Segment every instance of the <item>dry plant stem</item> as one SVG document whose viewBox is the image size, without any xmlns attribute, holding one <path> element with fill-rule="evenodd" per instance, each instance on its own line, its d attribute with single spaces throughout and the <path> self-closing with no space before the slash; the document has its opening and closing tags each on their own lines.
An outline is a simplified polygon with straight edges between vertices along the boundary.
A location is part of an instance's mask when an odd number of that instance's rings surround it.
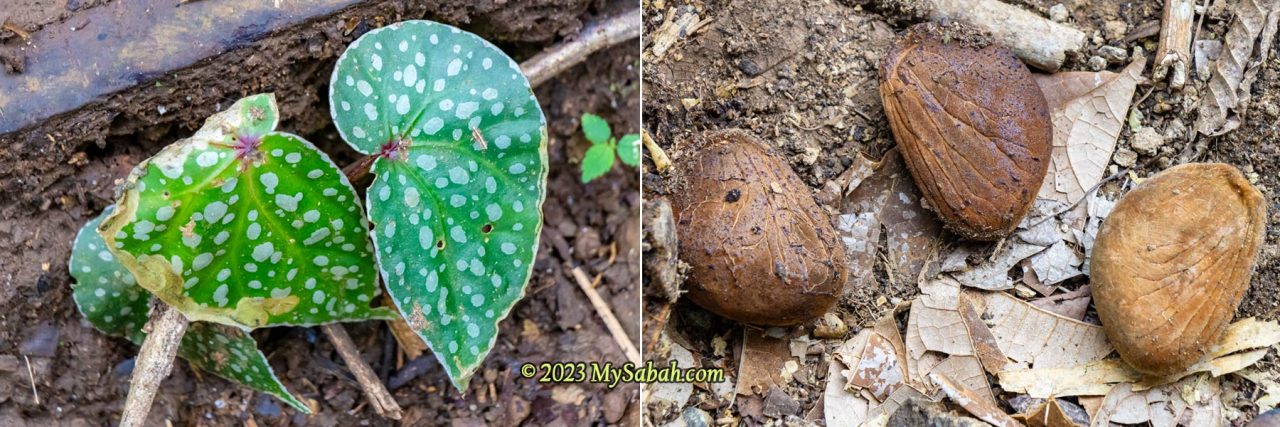
<svg viewBox="0 0 1280 427">
<path fill-rule="evenodd" d="M 132 427 L 144 425 L 156 392 L 161 382 L 170 374 L 180 343 L 189 323 L 188 319 L 179 311 L 158 300 L 145 329 L 149 330 L 137 357 L 125 406 L 120 423 L 120 427 Z"/>
<path fill-rule="evenodd" d="M 642 361 L 639 351 L 629 338 L 617 319 L 609 305 L 598 295 L 591 282 L 582 271 L 580 267 L 574 267 L 571 272 L 577 283 L 586 295 L 612 335 L 614 339 L 624 352 L 628 360 L 635 365 L 640 365 Z"/>
<path fill-rule="evenodd" d="M 1029 65 L 1044 71 L 1053 72 L 1060 68 L 1068 52 L 1079 50 L 1085 43 L 1085 33 L 1069 26 L 1054 22 L 1024 9 L 995 0 L 926 0 L 929 10 L 929 19 L 933 21 L 954 21 L 989 32 L 996 41 L 1006 46 Z"/>
<path fill-rule="evenodd" d="M 1153 74 L 1154 80 L 1168 79 L 1170 88 L 1181 89 L 1185 84 L 1191 60 L 1190 51 L 1195 12 L 1194 0 L 1166 0 L 1158 48 L 1156 53 Z"/>
<path fill-rule="evenodd" d="M 642 132 L 642 142 L 648 151 L 657 171 L 661 173 L 666 171 L 672 164 L 670 159 L 660 146 L 657 145 L 647 130 Z"/>
<path fill-rule="evenodd" d="M 612 46 L 639 36 L 641 25 L 640 9 L 636 9 L 602 21 L 589 24 L 580 32 L 579 38 L 559 44 L 521 64 L 522 69 L 528 78 L 532 87 L 536 87 L 563 71 L 582 62 L 591 54 L 604 48 Z M 367 177 L 376 155 L 367 155 L 343 168 L 343 172 L 353 184 L 357 184 Z"/>
<path fill-rule="evenodd" d="M 671 313 L 673 303 L 664 299 L 660 303 L 661 305 L 656 314 L 648 317 L 646 323 L 649 325 L 644 329 L 650 331 L 648 335 L 642 338 L 644 350 L 644 354 L 653 354 L 660 339 L 662 332 L 665 328 Z"/>
<path fill-rule="evenodd" d="M 380 415 L 389 419 L 398 420 L 402 418 L 402 410 L 373 370 L 364 360 L 344 328 L 338 323 L 320 326 L 322 330 L 335 347 L 349 368 L 355 376 L 376 412 Z"/>
<path fill-rule="evenodd" d="M 640 9 L 635 9 L 601 21 L 591 23 L 581 30 L 577 39 L 560 44 L 525 61 L 520 67 L 530 79 L 530 84 L 535 87 L 548 80 L 552 77 L 580 62 L 592 53 L 607 47 L 639 37 L 641 29 Z"/>
</svg>

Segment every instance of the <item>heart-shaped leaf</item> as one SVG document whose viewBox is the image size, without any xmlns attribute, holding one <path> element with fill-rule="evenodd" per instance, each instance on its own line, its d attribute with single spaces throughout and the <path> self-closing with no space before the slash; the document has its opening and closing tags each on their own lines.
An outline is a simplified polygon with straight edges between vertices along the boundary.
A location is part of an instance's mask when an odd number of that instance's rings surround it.
<svg viewBox="0 0 1280 427">
<path fill-rule="evenodd" d="M 190 318 L 246 328 L 280 325 L 304 325 L 394 317 L 390 309 L 369 307 L 379 291 L 367 226 L 358 197 L 341 171 L 310 143 L 294 135 L 270 132 L 276 125 L 277 110 L 273 95 L 265 94 L 241 99 L 227 110 L 212 116 L 195 135 L 171 145 L 138 166 L 129 177 L 116 211 L 105 219 L 99 230 L 114 255 L 138 280 L 138 284 Z"/>
<path fill-rule="evenodd" d="M 113 207 L 108 207 L 103 214 L 87 223 L 77 234 L 69 264 L 72 275 L 77 282 L 72 285 L 73 297 L 81 313 L 98 329 L 110 335 L 125 337 L 136 344 L 141 344 L 146 336 L 142 329 L 147 320 L 150 294 L 136 283 L 134 278 L 106 247 L 106 243 L 96 230 L 104 218 L 112 212 Z M 310 409 L 290 393 L 275 375 L 264 354 L 259 351 L 253 338 L 238 329 L 202 322 L 194 322 L 188 328 L 179 347 L 179 355 L 199 368 L 276 397 L 303 413 L 310 413 Z"/>
<path fill-rule="evenodd" d="M 379 265 L 391 296 L 411 326 L 427 341 L 458 389 L 463 389 L 496 340 L 498 324 L 523 295 L 538 242 L 547 168 L 545 119 L 527 81 L 517 64 L 496 47 L 474 35 L 446 25 L 425 21 L 406 21 L 369 32 L 351 44 L 337 62 L 330 84 L 330 106 L 336 126 L 345 140 L 358 151 L 378 156 L 371 169 L 378 177 L 366 193 Z"/>
</svg>

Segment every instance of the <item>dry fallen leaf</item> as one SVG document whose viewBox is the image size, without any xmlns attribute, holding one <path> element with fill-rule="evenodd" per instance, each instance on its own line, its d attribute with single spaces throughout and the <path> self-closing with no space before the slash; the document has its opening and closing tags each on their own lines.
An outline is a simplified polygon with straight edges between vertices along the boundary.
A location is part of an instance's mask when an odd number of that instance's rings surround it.
<svg viewBox="0 0 1280 427">
<path fill-rule="evenodd" d="M 823 400 L 824 409 L 823 414 L 827 427 L 855 427 L 860 425 L 866 418 L 871 405 L 868 399 L 861 397 L 859 393 L 848 390 L 843 372 L 848 367 L 836 357 L 829 362 L 827 381 L 824 391 Z"/>
<path fill-rule="evenodd" d="M 984 318 L 990 319 L 991 330 L 1004 354 L 1021 366 L 1044 368 L 1070 366 L 1101 359 L 1112 351 L 1100 326 L 1085 323 L 1049 312 L 1004 293 L 975 293 L 985 303 Z"/>
<path fill-rule="evenodd" d="M 1031 304 L 1045 310 L 1073 320 L 1082 321 L 1087 311 L 1091 297 L 1091 289 L 1087 284 L 1074 291 L 1037 299 L 1031 301 Z"/>
<path fill-rule="evenodd" d="M 1236 3 L 1233 11 L 1234 17 L 1224 37 L 1223 51 L 1214 65 L 1212 74 L 1197 117 L 1196 128 L 1200 133 L 1210 136 L 1222 135 L 1238 127 L 1250 94 L 1250 88 L 1256 75 L 1258 62 L 1254 58 L 1265 58 L 1271 46 L 1277 26 L 1277 19 L 1280 15 L 1280 3 L 1275 0 L 1243 0 Z M 1255 48 L 1260 35 L 1264 42 Z"/>
<path fill-rule="evenodd" d="M 784 386 L 789 382 L 784 376 L 785 363 L 792 360 L 789 345 L 789 340 L 785 339 L 766 337 L 762 331 L 752 328 L 744 328 L 744 336 L 738 377 L 739 381 L 738 393 L 743 395 L 755 393 L 764 393 L 772 386 Z"/>
<path fill-rule="evenodd" d="M 1046 247 L 1023 242 L 1018 238 L 1011 238 L 988 260 L 967 270 L 953 274 L 954 278 L 962 284 L 969 287 L 987 290 L 999 290 L 1010 289 L 1014 287 L 1013 281 L 1008 276 L 1009 270 L 1023 260 L 1043 251 Z"/>
<path fill-rule="evenodd" d="M 937 255 L 942 227 L 934 215 L 922 206 L 920 194 L 897 149 L 890 149 L 875 167 L 871 174 L 849 185 L 848 195 L 842 199 L 837 225 L 851 262 L 849 266 L 849 276 L 875 279 L 872 271 L 882 231 L 887 242 L 887 258 L 886 269 L 892 281 L 899 283 L 916 283 L 928 262 Z M 860 282 L 852 281 L 849 287 L 858 286 Z"/>
<path fill-rule="evenodd" d="M 992 403 L 988 402 L 972 390 L 940 373 L 932 372 L 929 377 L 947 396 L 947 397 L 978 418 L 991 424 L 1000 427 L 1006 426 L 1011 427 L 1022 425 Z"/>
<path fill-rule="evenodd" d="M 1089 361 L 1073 365 L 1027 369 L 1010 369 L 997 374 L 1001 387 L 1007 392 L 1024 393 L 1036 398 L 1094 395 L 1107 394 L 1115 385 L 1125 383 L 1133 385 L 1136 392 L 1176 382 L 1191 375 L 1206 372 L 1215 378 L 1251 366 L 1264 357 L 1270 347 L 1280 343 L 1280 323 L 1247 318 L 1231 324 L 1217 345 L 1213 346 L 1207 356 L 1181 373 L 1159 378 L 1146 377 L 1134 370 L 1118 358 Z M 1108 345 L 1103 355 L 1111 353 Z"/>
<path fill-rule="evenodd" d="M 1222 425 L 1223 406 L 1219 397 L 1221 391 L 1218 379 L 1202 375 L 1185 378 L 1181 381 L 1142 391 L 1134 391 L 1131 384 L 1117 384 L 1105 395 L 1096 413 L 1092 415 L 1090 426 L 1110 426 L 1114 423 L 1129 424 L 1149 423 L 1154 426 L 1172 426 L 1176 425 L 1197 426 L 1213 426 Z"/>
<path fill-rule="evenodd" d="M 1026 414 L 1013 417 L 1024 421 L 1028 427 L 1075 427 L 1077 426 L 1063 410 L 1059 404 L 1057 399 L 1048 399 L 1029 410 Z"/>
<path fill-rule="evenodd" d="M 646 407 L 656 407 L 659 413 L 669 408 L 682 409 L 691 396 L 693 389 L 693 384 L 685 382 L 673 382 L 671 383 L 655 383 L 647 387 L 648 393 L 646 403 Z M 694 356 L 690 351 L 673 341 L 669 341 L 665 335 L 659 339 L 670 342 L 670 360 L 675 361 L 682 367 L 691 367 L 695 366 Z"/>
<path fill-rule="evenodd" d="M 1145 58 L 1140 56 L 1119 73 L 1064 72 L 1050 75 L 1037 75 L 1037 81 L 1050 106 L 1054 132 L 1053 148 L 1049 170 L 1037 198 L 1058 200 L 1069 206 L 1082 199 L 1087 191 L 1101 181 L 1109 163 L 1139 80 L 1145 65 Z"/>
</svg>

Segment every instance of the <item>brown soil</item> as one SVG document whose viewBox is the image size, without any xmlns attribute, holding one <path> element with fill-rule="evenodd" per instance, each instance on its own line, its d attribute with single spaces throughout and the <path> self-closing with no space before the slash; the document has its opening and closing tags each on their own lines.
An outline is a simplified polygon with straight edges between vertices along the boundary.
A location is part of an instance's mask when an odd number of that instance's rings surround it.
<svg viewBox="0 0 1280 427">
<path fill-rule="evenodd" d="M 275 400 L 181 364 L 161 388 L 148 425 L 242 425 L 252 420 L 260 425 L 460 425 L 501 424 L 568 425 L 639 422 L 638 385 L 630 384 L 611 389 L 593 384 L 548 386 L 518 376 L 521 363 L 548 361 L 622 361 L 626 359 L 566 269 L 581 264 L 589 276 L 601 275 L 599 290 L 635 341 L 639 338 L 638 252 L 639 180 L 634 169 L 619 167 L 591 184 L 580 184 L 577 167 L 587 143 L 578 132 L 578 118 L 584 111 L 602 115 L 619 131 L 639 128 L 638 56 L 634 44 L 626 44 L 596 54 L 536 90 L 549 122 L 551 170 L 543 236 L 527 296 L 504 322 L 498 343 L 465 395 L 454 390 L 430 354 L 415 361 L 403 360 L 387 327 L 378 321 L 346 325 L 369 364 L 389 383 L 406 416 L 402 424 L 377 417 L 330 343 L 314 328 L 274 328 L 254 332 L 283 382 L 302 399 L 315 402 L 316 415 L 304 416 Z M 84 121 L 51 120 L 42 127 L 68 137 L 53 147 L 32 140 L 4 141 L 0 173 L 4 197 L 0 217 L 0 425 L 112 425 L 118 420 L 137 348 L 124 340 L 105 336 L 83 321 L 70 297 L 66 260 L 75 231 L 114 199 L 114 186 L 135 164 L 197 126 L 214 107 L 184 98 L 230 101 L 243 94 L 274 89 L 282 102 L 282 128 L 301 133 L 330 153 L 341 166 L 354 160 L 353 153 L 334 133 L 324 99 L 329 72 L 341 48 L 377 23 L 424 17 L 457 24 L 493 40 L 506 41 L 503 47 L 520 61 L 564 37 L 572 37 L 585 20 L 634 7 L 628 2 L 549 1 L 521 2 L 523 28 L 513 27 L 503 17 L 518 9 L 494 7 L 442 7 L 439 1 L 408 8 L 396 2 L 365 9 L 369 23 L 346 37 L 339 30 L 320 42 L 329 48 L 308 51 L 305 41 L 286 36 L 235 51 L 222 59 L 287 77 L 277 83 L 211 81 L 207 70 L 164 79 L 165 92 L 139 88 L 112 97 L 83 111 Z M 30 373 L 22 348 L 50 337 L 58 344 L 50 357 L 30 355 Z M 181 103 L 183 112 L 160 117 L 143 113 L 165 103 Z M 268 65 L 264 57 L 291 59 L 283 65 Z"/>
<path fill-rule="evenodd" d="M 815 193 L 828 181 L 845 171 L 859 154 L 877 158 L 896 144 L 890 132 L 878 92 L 878 63 L 895 34 L 922 20 L 918 0 L 844 0 L 800 3 L 782 0 L 648 0 L 645 12 L 646 34 L 653 34 L 679 8 L 692 7 L 707 24 L 673 46 L 660 60 L 645 62 L 645 128 L 676 164 L 700 148 L 704 131 L 741 127 L 771 142 Z M 1250 175 L 1269 202 L 1268 232 L 1253 282 L 1236 316 L 1279 320 L 1280 287 L 1280 148 L 1277 144 L 1280 86 L 1280 63 L 1273 49 L 1253 88 L 1254 100 L 1241 128 L 1223 137 L 1199 140 L 1206 146 L 1198 160 L 1231 163 Z M 1052 5 L 1062 2 L 1070 13 L 1069 22 L 1089 35 L 1084 53 L 1069 56 L 1063 71 L 1091 71 L 1087 60 L 1107 44 L 1131 51 L 1140 45 L 1150 57 L 1156 46 L 1155 31 L 1161 18 L 1161 2 L 1126 2 L 1111 0 L 1009 0 L 1044 17 Z M 731 353 L 741 343 L 741 328 L 684 301 L 674 306 L 667 332 L 701 358 L 703 365 L 725 366 L 731 377 L 737 356 Z M 836 310 L 850 325 L 848 337 L 920 292 L 911 281 L 889 281 L 880 265 L 874 285 L 851 290 Z M 1196 90 L 1203 94 L 1204 83 L 1196 79 L 1191 92 L 1173 93 L 1162 84 L 1138 86 L 1136 108 L 1144 114 L 1143 124 L 1164 133 L 1195 125 Z M 800 406 L 800 418 L 815 408 L 825 384 L 827 349 L 839 340 L 810 346 L 807 358 L 788 393 Z M 762 397 L 742 396 L 727 403 L 698 390 L 689 405 L 707 411 L 713 419 L 740 417 L 748 426 L 777 421 L 781 417 L 761 416 Z M 1170 138 L 1153 156 L 1139 155 L 1134 175 L 1142 178 L 1186 160 L 1179 155 L 1193 152 L 1185 138 Z M 649 162 L 643 179 L 646 200 L 684 191 L 682 177 L 671 172 L 658 174 Z M 1199 38 L 1221 39 L 1227 28 L 1229 12 L 1216 11 L 1204 23 Z M 1134 185 L 1127 177 L 1102 187 L 1103 193 L 1114 196 Z M 1248 419 L 1256 410 L 1245 396 L 1230 403 Z M 1258 367 L 1280 373 L 1274 351 Z M 655 424 L 672 419 L 678 410 L 649 414 Z M 1127 126 L 1119 139 L 1118 150 L 1131 150 Z M 720 339 L 727 340 L 728 354 L 712 355 Z M 1246 396 L 1254 389 L 1249 382 L 1234 380 Z M 1111 63 L 1106 68 L 1117 72 L 1125 63 Z M 1068 287 L 1084 284 L 1088 279 L 1075 279 Z M 1124 169 L 1113 163 L 1108 174 Z"/>
</svg>

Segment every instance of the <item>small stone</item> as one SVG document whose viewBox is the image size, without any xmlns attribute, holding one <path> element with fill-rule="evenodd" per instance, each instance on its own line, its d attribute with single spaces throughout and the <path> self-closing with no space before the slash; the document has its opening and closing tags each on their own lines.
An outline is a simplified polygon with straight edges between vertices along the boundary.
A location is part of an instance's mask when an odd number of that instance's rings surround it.
<svg viewBox="0 0 1280 427">
<path fill-rule="evenodd" d="M 928 426 L 935 427 L 976 427 L 988 425 L 979 420 L 961 415 L 947 410 L 943 404 L 935 402 L 929 402 L 914 398 L 908 400 L 888 418 L 887 426 L 894 427 Z"/>
<path fill-rule="evenodd" d="M 1180 119 L 1172 119 L 1167 126 L 1164 134 L 1167 139 L 1178 139 L 1183 137 L 1186 133 L 1187 129 L 1184 123 Z"/>
<path fill-rule="evenodd" d="M 1127 35 L 1128 27 L 1124 21 L 1116 20 L 1104 22 L 1104 32 L 1108 40 L 1113 41 L 1121 40 Z"/>
<path fill-rule="evenodd" d="M 1128 149 L 1122 148 L 1118 148 L 1113 157 L 1113 161 L 1118 165 L 1124 167 L 1131 167 L 1136 163 L 1137 155 L 1136 153 Z"/>
<path fill-rule="evenodd" d="M 1088 65 L 1091 70 L 1096 71 L 1101 71 L 1105 69 L 1108 62 L 1103 58 L 1099 56 L 1093 56 L 1088 59 Z"/>
<path fill-rule="evenodd" d="M 630 399 L 631 392 L 624 389 L 618 389 L 605 395 L 603 401 L 605 420 L 612 425 L 616 425 L 621 420 L 625 413 Z"/>
<path fill-rule="evenodd" d="M 505 420 L 507 425 L 517 425 L 523 422 L 531 414 L 531 407 L 530 402 L 519 396 L 511 395 L 509 399 L 501 405 L 505 410 Z"/>
<path fill-rule="evenodd" d="M 828 312 L 818 319 L 815 325 L 813 333 L 814 337 L 827 339 L 842 338 L 848 332 L 848 328 L 844 322 L 834 313 Z"/>
<path fill-rule="evenodd" d="M 55 325 L 46 323 L 35 327 L 22 342 L 19 347 L 20 353 L 29 356 L 50 358 L 54 356 L 56 352 L 60 334 L 60 329 Z"/>
<path fill-rule="evenodd" d="M 764 415 L 774 418 L 781 418 L 787 415 L 795 415 L 799 414 L 801 409 L 800 404 L 780 388 L 776 386 L 770 388 L 769 395 L 764 399 L 763 411 Z"/>
<path fill-rule="evenodd" d="M 665 427 L 708 427 L 712 425 L 714 421 L 708 413 L 696 407 L 690 407 L 683 412 L 680 417 L 662 426 Z"/>
<path fill-rule="evenodd" d="M 1103 57 L 1110 64 L 1119 64 L 1125 62 L 1127 58 L 1127 53 L 1124 49 L 1110 45 L 1099 48 L 1098 51 L 1099 55 Z"/>
<path fill-rule="evenodd" d="M 1134 151 L 1141 154 L 1150 156 L 1156 154 L 1159 148 L 1165 144 L 1165 138 L 1152 128 L 1146 127 L 1134 134 L 1130 141 L 1130 145 Z"/>
<path fill-rule="evenodd" d="M 1057 22 L 1065 22 L 1068 17 L 1068 12 L 1066 8 L 1063 4 L 1059 3 L 1052 6 L 1048 11 L 1049 17 L 1052 21 Z"/>
<path fill-rule="evenodd" d="M 745 75 L 753 77 L 759 75 L 763 70 L 755 62 L 748 58 L 742 58 L 738 63 L 738 67 Z"/>
</svg>

